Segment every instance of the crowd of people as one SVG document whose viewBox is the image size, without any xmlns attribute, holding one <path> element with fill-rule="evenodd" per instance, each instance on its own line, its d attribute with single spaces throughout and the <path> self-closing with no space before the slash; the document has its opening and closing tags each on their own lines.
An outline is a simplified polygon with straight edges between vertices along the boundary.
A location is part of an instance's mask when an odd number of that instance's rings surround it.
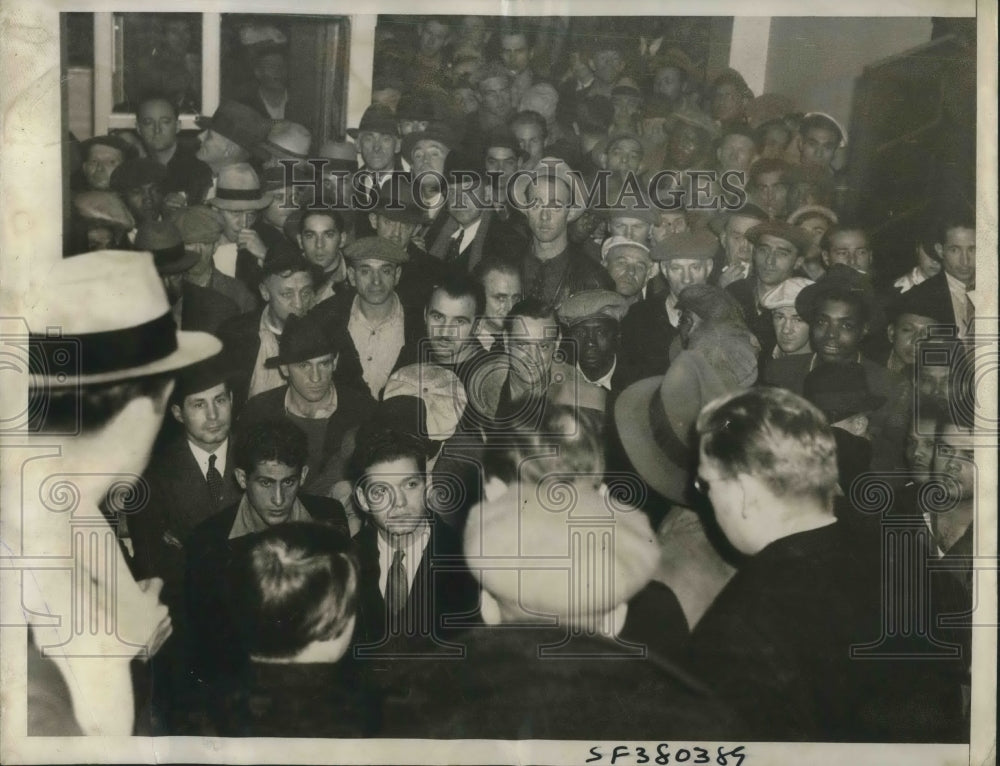
<svg viewBox="0 0 1000 766">
<path fill-rule="evenodd" d="M 62 304 L 51 308 L 68 334 L 111 344 L 75 391 L 41 378 L 34 391 L 56 401 L 40 431 L 60 434 L 57 413 L 99 409 L 79 437 L 94 445 L 125 437 L 143 457 L 144 504 L 126 514 L 105 505 L 133 579 L 169 609 L 170 632 L 158 611 L 149 696 L 134 693 L 136 733 L 242 736 L 775 740 L 958 742 L 968 739 L 970 673 L 967 631 L 942 632 L 937 616 L 971 611 L 974 514 L 970 349 L 975 333 L 976 224 L 973 211 L 956 204 L 912 237 L 913 264 L 888 280 L 868 230 L 845 216 L 840 195 L 847 129 L 830 113 L 799 113 L 784 96 L 754 93 L 731 68 L 703 83 L 692 59 L 653 23 L 649 35 L 568 37 L 565 74 L 537 52 L 531 27 L 473 17 L 425 17 L 416 24 L 414 43 L 380 34 L 371 105 L 342 140 L 321 142 L 283 114 L 283 49 L 265 40 L 257 51 L 259 92 L 221 104 L 192 144 L 179 134 L 178 104 L 162 92 L 138 98 L 135 130 L 84 140 L 75 170 Z M 37 731 L 94 733 L 71 688 L 63 715 L 49 687 Z M 81 325 L 74 291 L 103 278 L 108 292 L 106 326 Z M 136 283 L 163 283 L 150 315 L 127 324 L 125 274 Z M 873 510 L 867 490 L 876 474 L 892 500 Z M 165 421 L 161 430 L 134 427 L 143 418 Z M 899 591 L 920 602 L 896 604 Z"/>
</svg>

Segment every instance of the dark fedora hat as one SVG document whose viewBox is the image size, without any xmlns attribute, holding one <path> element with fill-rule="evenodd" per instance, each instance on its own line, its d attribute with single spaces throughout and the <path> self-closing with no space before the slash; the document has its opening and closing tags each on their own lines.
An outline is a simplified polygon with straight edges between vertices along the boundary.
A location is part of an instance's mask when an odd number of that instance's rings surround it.
<svg viewBox="0 0 1000 766">
<path fill-rule="evenodd" d="M 820 363 L 810 371 L 804 380 L 803 389 L 804 398 L 817 406 L 832 424 L 854 415 L 868 413 L 880 408 L 886 401 L 885 397 L 872 394 L 869 388 L 865 369 L 860 363 Z"/>
<path fill-rule="evenodd" d="M 333 335 L 316 312 L 311 312 L 302 317 L 289 315 L 279 340 L 279 355 L 265 359 L 265 366 L 272 369 L 282 365 L 292 364 L 339 352 Z"/>
<path fill-rule="evenodd" d="M 174 402 L 180 404 L 186 397 L 203 392 L 223 383 L 228 384 L 237 375 L 224 349 L 222 353 L 197 363 L 183 370 L 178 376 L 172 398 Z"/>
<path fill-rule="evenodd" d="M 772 236 L 788 242 L 796 248 L 798 256 L 804 256 L 808 251 L 812 243 L 810 235 L 803 229 L 783 221 L 773 220 L 765 220 L 746 231 L 746 237 L 752 244 L 757 245 L 762 236 Z"/>
<path fill-rule="evenodd" d="M 375 132 L 394 136 L 398 135 L 397 117 L 389 108 L 381 104 L 373 104 L 368 106 L 363 114 L 358 127 L 348 129 L 347 134 L 352 138 L 356 139 L 361 132 Z"/>
<path fill-rule="evenodd" d="M 210 129 L 259 156 L 267 156 L 261 146 L 267 138 L 273 121 L 263 116 L 254 109 L 238 102 L 230 100 L 222 103 L 211 117 L 200 116 L 196 118 L 197 125 L 203 129 Z"/>
<path fill-rule="evenodd" d="M 870 323 L 877 326 L 881 324 L 882 312 L 877 302 L 873 287 L 865 275 L 844 264 L 832 264 L 824 276 L 814 283 L 803 288 L 796 297 L 795 308 L 800 317 L 810 323 L 821 302 L 829 298 L 844 298 L 857 300 L 863 305 Z"/>
<path fill-rule="evenodd" d="M 428 125 L 425 130 L 410 133 L 403 137 L 401 152 L 403 157 L 409 159 L 417 144 L 422 141 L 434 141 L 441 144 L 450 150 L 458 145 L 459 137 L 456 132 L 449 124 L 441 122 L 435 122 Z"/>
<path fill-rule="evenodd" d="M 389 188 L 380 194 L 376 207 L 370 212 L 394 221 L 412 224 L 418 224 L 423 222 L 423 211 L 414 198 L 411 185 L 405 182 L 398 185 L 389 184 Z"/>
</svg>

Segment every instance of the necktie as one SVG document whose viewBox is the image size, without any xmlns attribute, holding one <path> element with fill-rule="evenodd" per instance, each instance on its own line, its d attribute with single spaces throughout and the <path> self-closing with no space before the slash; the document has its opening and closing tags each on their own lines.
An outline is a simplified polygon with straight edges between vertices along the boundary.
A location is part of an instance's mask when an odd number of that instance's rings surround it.
<svg viewBox="0 0 1000 766">
<path fill-rule="evenodd" d="M 400 613 L 406 604 L 408 593 L 408 579 L 405 565 L 403 560 L 405 555 L 402 549 L 398 548 L 394 551 L 392 562 L 388 574 L 386 590 L 386 603 L 392 616 Z"/>
<path fill-rule="evenodd" d="M 224 485 L 223 478 L 216 466 L 217 455 L 213 454 L 209 456 L 208 467 L 206 474 L 206 480 L 211 500 L 214 507 L 218 508 L 222 501 Z"/>
<path fill-rule="evenodd" d="M 461 253 L 461 245 L 464 238 L 464 229 L 460 229 L 451 239 L 445 261 L 450 262 L 458 258 Z"/>
</svg>

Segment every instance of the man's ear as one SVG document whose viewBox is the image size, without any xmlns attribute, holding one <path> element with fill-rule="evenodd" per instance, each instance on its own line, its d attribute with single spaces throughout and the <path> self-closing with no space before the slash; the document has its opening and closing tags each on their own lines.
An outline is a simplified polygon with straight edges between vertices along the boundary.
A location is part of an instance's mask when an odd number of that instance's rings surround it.
<svg viewBox="0 0 1000 766">
<path fill-rule="evenodd" d="M 824 267 L 829 268 L 830 264 L 829 252 L 823 248 L 821 251 L 821 259 Z"/>
<path fill-rule="evenodd" d="M 936 254 L 938 262 L 943 262 L 943 245 L 940 243 L 934 243 L 934 250 Z"/>
<path fill-rule="evenodd" d="M 302 241 L 302 237 L 301 234 L 297 234 L 296 237 L 296 241 L 300 249 L 304 249 Z"/>
<path fill-rule="evenodd" d="M 863 324 L 860 337 L 865 339 L 869 335 L 870 331 L 870 323 L 867 322 Z"/>
<path fill-rule="evenodd" d="M 401 138 L 397 136 L 394 143 L 394 154 L 399 154 L 401 150 Z"/>
<path fill-rule="evenodd" d="M 396 266 L 394 270 L 395 279 L 397 283 L 398 283 L 401 278 L 402 272 L 402 267 L 400 266 Z"/>
<path fill-rule="evenodd" d="M 280 374 L 286 381 L 289 377 L 289 370 L 288 365 L 279 365 L 278 368 Z"/>
<path fill-rule="evenodd" d="M 332 360 L 332 369 L 335 373 L 337 366 L 339 359 L 339 353 L 333 355 Z"/>
<path fill-rule="evenodd" d="M 598 163 L 599 167 L 603 170 L 607 170 L 608 160 L 608 155 L 606 151 L 602 151 L 598 156 Z"/>
<path fill-rule="evenodd" d="M 270 292 L 267 286 L 263 280 L 259 286 L 259 291 L 263 301 L 266 303 L 270 303 Z"/>
<path fill-rule="evenodd" d="M 887 336 L 890 344 L 894 344 L 895 340 L 895 332 L 894 323 L 887 324 L 886 330 Z"/>
<path fill-rule="evenodd" d="M 300 475 L 300 486 L 305 483 L 307 477 L 309 472 L 309 468 L 306 464 L 301 468 Z"/>
<path fill-rule="evenodd" d="M 655 261 L 654 261 L 650 267 L 647 276 L 646 282 L 648 283 L 649 281 L 660 273 L 660 263 Z"/>
<path fill-rule="evenodd" d="M 356 280 L 356 270 L 349 262 L 346 269 L 348 280 L 351 286 L 355 288 L 357 287 Z"/>
<path fill-rule="evenodd" d="M 796 259 L 793 266 L 793 271 L 801 269 L 804 262 L 804 258 L 800 254 Z"/>
<path fill-rule="evenodd" d="M 234 473 L 237 482 L 241 489 L 245 491 L 247 487 L 247 475 L 245 470 L 241 468 L 235 468 Z"/>
<path fill-rule="evenodd" d="M 181 407 L 175 404 L 170 406 L 170 412 L 177 422 L 183 423 L 182 416 L 181 418 L 182 412 Z"/>
<path fill-rule="evenodd" d="M 371 513 L 360 482 L 354 487 L 353 493 L 355 502 L 360 509 L 366 513 Z"/>
<path fill-rule="evenodd" d="M 377 222 L 378 218 L 375 213 L 368 213 L 368 220 L 370 225 L 372 229 L 377 231 Z"/>
</svg>

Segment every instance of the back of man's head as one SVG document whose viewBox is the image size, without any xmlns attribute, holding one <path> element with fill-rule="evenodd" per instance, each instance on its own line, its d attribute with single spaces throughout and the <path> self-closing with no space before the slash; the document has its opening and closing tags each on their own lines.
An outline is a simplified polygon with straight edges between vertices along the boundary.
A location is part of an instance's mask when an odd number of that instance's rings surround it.
<svg viewBox="0 0 1000 766">
<path fill-rule="evenodd" d="M 764 483 L 776 497 L 792 500 L 801 498 L 828 504 L 837 491 L 838 475 L 835 440 L 823 414 L 816 406 L 789 391 L 777 388 L 760 387 L 737 393 L 710 403 L 700 414 L 696 426 L 701 442 L 701 452 L 716 463 L 719 470 L 729 477 L 744 475 L 752 476 Z"/>
<path fill-rule="evenodd" d="M 287 523 L 246 537 L 238 543 L 227 573 L 230 596 L 237 608 L 233 609 L 244 650 L 250 657 L 263 660 L 337 661 L 348 648 L 354 619 L 358 580 L 358 566 L 348 540 L 332 527 L 311 523 Z"/>
</svg>

